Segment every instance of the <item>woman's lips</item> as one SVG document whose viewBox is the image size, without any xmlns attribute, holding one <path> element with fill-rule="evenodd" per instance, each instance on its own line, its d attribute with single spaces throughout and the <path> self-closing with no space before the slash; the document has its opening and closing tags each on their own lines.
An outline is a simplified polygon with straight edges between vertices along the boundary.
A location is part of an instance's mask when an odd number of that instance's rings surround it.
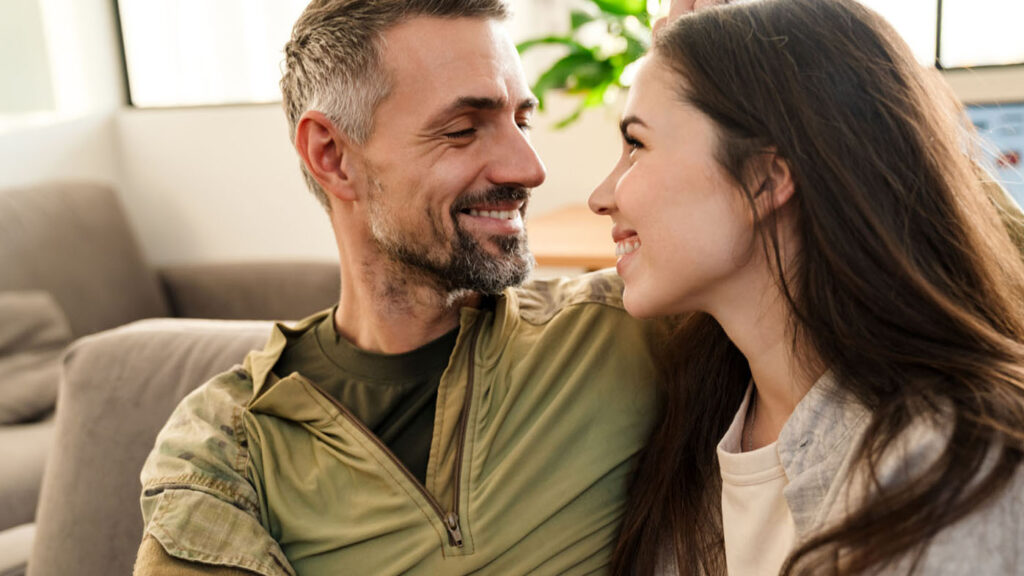
<svg viewBox="0 0 1024 576">
<path fill-rule="evenodd" d="M 612 238 L 616 245 L 616 256 L 621 257 L 635 252 L 642 245 L 639 237 L 635 231 L 615 225 L 612 230 Z"/>
</svg>

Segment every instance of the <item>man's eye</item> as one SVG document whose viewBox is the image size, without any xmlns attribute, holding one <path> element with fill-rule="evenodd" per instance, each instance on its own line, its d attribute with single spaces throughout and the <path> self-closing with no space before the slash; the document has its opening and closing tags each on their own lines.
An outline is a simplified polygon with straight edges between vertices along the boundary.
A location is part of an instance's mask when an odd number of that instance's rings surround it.
<svg viewBox="0 0 1024 576">
<path fill-rule="evenodd" d="M 460 139 L 470 137 L 476 133 L 476 128 L 469 128 L 467 129 L 458 131 L 444 134 L 445 137 L 449 139 Z"/>
<path fill-rule="evenodd" d="M 517 122 L 517 124 L 520 130 L 524 132 L 530 131 L 533 127 L 530 121 L 519 121 L 521 122 Z"/>
</svg>

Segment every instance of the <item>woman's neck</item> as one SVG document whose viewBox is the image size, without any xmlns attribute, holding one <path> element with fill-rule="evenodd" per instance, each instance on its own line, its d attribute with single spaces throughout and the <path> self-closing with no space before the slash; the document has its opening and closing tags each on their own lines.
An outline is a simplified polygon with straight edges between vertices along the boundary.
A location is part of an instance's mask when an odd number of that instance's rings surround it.
<svg viewBox="0 0 1024 576">
<path fill-rule="evenodd" d="M 751 440 L 748 449 L 755 449 L 775 442 L 785 424 L 799 402 L 824 371 L 806 347 L 795 341 L 789 320 L 790 316 L 788 303 L 770 274 L 764 274 L 752 282 L 748 277 L 742 289 L 711 312 L 732 341 L 747 359 L 754 384 L 756 412 L 748 421 L 753 427 L 743 435 Z"/>
</svg>

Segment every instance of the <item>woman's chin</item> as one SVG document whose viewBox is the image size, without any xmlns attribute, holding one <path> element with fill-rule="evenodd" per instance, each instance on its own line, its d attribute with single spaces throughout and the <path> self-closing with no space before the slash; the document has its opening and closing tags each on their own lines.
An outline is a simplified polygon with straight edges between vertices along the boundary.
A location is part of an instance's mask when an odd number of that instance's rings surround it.
<svg viewBox="0 0 1024 576">
<path fill-rule="evenodd" d="M 627 283 L 623 293 L 623 306 L 630 315 L 636 318 L 642 319 L 653 318 L 665 315 L 664 313 L 658 310 L 656 306 L 651 306 L 651 302 L 649 298 L 644 298 L 641 291 L 637 290 L 631 290 Z"/>
</svg>

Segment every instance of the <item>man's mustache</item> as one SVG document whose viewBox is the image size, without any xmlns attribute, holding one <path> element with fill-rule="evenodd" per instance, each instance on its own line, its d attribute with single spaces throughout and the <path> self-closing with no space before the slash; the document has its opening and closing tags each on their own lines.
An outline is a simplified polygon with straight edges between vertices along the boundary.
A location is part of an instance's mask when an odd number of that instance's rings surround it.
<svg viewBox="0 0 1024 576">
<path fill-rule="evenodd" d="M 452 203 L 451 212 L 453 219 L 459 213 L 466 211 L 473 207 L 483 205 L 512 201 L 524 201 L 523 212 L 531 194 L 530 190 L 522 187 L 498 186 L 485 191 L 469 193 L 458 198 Z"/>
</svg>

